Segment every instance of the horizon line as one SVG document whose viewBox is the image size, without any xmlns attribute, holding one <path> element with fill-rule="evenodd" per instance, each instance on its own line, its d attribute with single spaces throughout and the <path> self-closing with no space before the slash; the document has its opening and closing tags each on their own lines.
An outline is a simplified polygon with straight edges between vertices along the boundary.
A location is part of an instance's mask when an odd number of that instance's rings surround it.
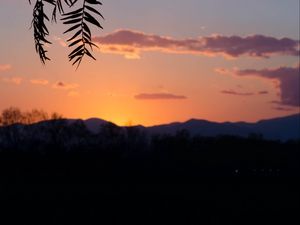
<svg viewBox="0 0 300 225">
<path fill-rule="evenodd" d="M 80 120 L 85 121 L 93 119 L 101 120 L 107 122 L 112 123 L 120 127 L 131 127 L 142 126 L 147 128 L 148 127 L 152 127 L 166 125 L 174 124 L 179 123 L 185 123 L 193 120 L 210 122 L 213 123 L 246 123 L 253 124 L 267 120 L 271 120 L 284 118 L 298 115 L 300 118 L 300 111 L 299 113 L 295 113 L 284 116 L 274 117 L 264 118 L 253 121 L 240 120 L 234 121 L 227 120 L 221 121 L 210 120 L 201 118 L 192 118 L 179 121 L 175 121 L 165 122 L 157 124 L 149 125 L 144 125 L 140 123 L 134 123 L 131 125 L 126 124 L 122 125 L 112 121 L 113 120 L 107 120 L 99 117 L 79 118 L 64 118 L 62 119 L 73 120 Z"/>
</svg>

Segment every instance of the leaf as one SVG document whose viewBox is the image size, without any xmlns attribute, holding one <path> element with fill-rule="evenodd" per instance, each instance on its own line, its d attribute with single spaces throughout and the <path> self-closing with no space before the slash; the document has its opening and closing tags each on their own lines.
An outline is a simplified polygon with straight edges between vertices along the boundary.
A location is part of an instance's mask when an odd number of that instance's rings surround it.
<svg viewBox="0 0 300 225">
<path fill-rule="evenodd" d="M 73 24 L 77 23 L 81 21 L 80 17 L 79 19 L 75 19 L 63 22 L 63 24 Z"/>
<path fill-rule="evenodd" d="M 60 20 L 67 20 L 75 18 L 80 17 L 83 15 L 79 13 L 78 14 L 74 14 L 63 18 Z"/>
<path fill-rule="evenodd" d="M 84 48 L 84 45 L 83 44 L 79 46 L 70 53 L 69 56 L 73 55 L 74 54 L 79 51 L 79 50 Z"/>
<path fill-rule="evenodd" d="M 76 70 L 78 69 L 81 63 L 82 59 L 82 57 L 81 57 L 77 59 L 73 62 L 72 66 L 73 64 L 74 66 L 77 62 L 79 64 L 77 65 Z"/>
<path fill-rule="evenodd" d="M 83 35 L 85 37 L 89 40 L 91 40 L 91 37 L 88 33 L 84 32 Z"/>
<path fill-rule="evenodd" d="M 96 58 L 92 56 L 92 54 L 86 49 L 85 48 L 85 53 L 90 57 L 95 60 L 96 60 Z"/>
<path fill-rule="evenodd" d="M 82 33 L 82 30 L 80 30 L 76 32 L 71 38 L 67 40 L 68 42 L 73 40 L 74 39 Z"/>
<path fill-rule="evenodd" d="M 89 35 L 90 36 L 91 36 L 91 32 L 89 28 L 86 24 L 87 23 L 83 23 L 83 27 L 84 31 L 86 31 Z"/>
<path fill-rule="evenodd" d="M 81 26 L 81 24 L 77 24 L 73 26 L 64 32 L 64 34 L 69 32 Z"/>
<path fill-rule="evenodd" d="M 82 57 L 84 54 L 84 49 L 81 49 L 81 50 L 75 53 L 71 56 L 69 56 L 69 57 L 70 62 L 73 58 L 78 57 Z"/>
<path fill-rule="evenodd" d="M 91 4 L 98 4 L 102 5 L 102 3 L 96 0 L 84 0 L 87 2 Z"/>
<path fill-rule="evenodd" d="M 100 25 L 100 24 L 95 18 L 86 16 L 84 18 L 89 22 L 102 29 L 104 28 Z"/>
<path fill-rule="evenodd" d="M 104 19 L 103 15 L 99 12 L 93 8 L 87 5 L 85 7 L 89 10 L 97 14 L 103 18 Z"/>
<path fill-rule="evenodd" d="M 79 40 L 76 40 L 70 44 L 69 45 L 68 47 L 71 47 L 83 41 L 81 39 L 77 39 Z"/>
<path fill-rule="evenodd" d="M 83 11 L 83 8 L 80 8 L 76 10 L 65 14 L 62 15 L 64 16 L 71 15 L 79 13 Z"/>
</svg>

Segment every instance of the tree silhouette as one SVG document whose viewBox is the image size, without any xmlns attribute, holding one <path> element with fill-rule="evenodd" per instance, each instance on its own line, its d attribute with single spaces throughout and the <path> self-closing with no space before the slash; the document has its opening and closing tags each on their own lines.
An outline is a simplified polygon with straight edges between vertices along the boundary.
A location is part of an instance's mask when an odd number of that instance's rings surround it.
<svg viewBox="0 0 300 225">
<path fill-rule="evenodd" d="M 0 117 L 0 125 L 7 126 L 14 124 L 22 123 L 23 121 L 23 114 L 19 108 L 13 107 L 9 107 L 11 108 L 4 109 L 1 114 Z"/>
<path fill-rule="evenodd" d="M 17 107 L 10 107 L 5 109 L 0 113 L 0 126 L 9 126 L 17 124 L 29 125 L 43 121 L 51 120 L 55 122 L 55 121 L 59 121 L 64 120 L 64 116 L 56 112 L 54 112 L 49 116 L 47 112 L 43 111 L 44 110 L 33 109 L 30 111 L 22 111 Z"/>
<path fill-rule="evenodd" d="M 44 7 L 46 3 L 52 7 L 51 21 L 56 23 L 59 14 L 64 25 L 70 25 L 71 27 L 64 32 L 64 34 L 73 32 L 73 35 L 66 41 L 69 42 L 69 47 L 73 47 L 74 49 L 68 56 L 70 61 L 72 61 L 72 65 L 77 65 L 77 69 L 81 63 L 84 56 L 88 56 L 93 59 L 96 60 L 90 51 L 94 47 L 98 48 L 99 47 L 92 42 L 92 35 L 89 26 L 91 24 L 103 30 L 103 28 L 95 16 L 105 19 L 97 9 L 97 5 L 102 5 L 101 1 L 95 0 L 36 0 L 33 9 L 33 15 L 32 26 L 34 35 L 35 47 L 36 51 L 38 54 L 42 63 L 45 64 L 46 61 L 51 59 L 47 55 L 47 50 L 45 50 L 45 44 L 52 44 L 47 38 L 49 33 L 46 22 L 50 20 L 45 12 Z M 69 11 L 65 13 L 65 8 L 68 7 Z M 33 1 L 29 0 L 30 5 Z"/>
</svg>

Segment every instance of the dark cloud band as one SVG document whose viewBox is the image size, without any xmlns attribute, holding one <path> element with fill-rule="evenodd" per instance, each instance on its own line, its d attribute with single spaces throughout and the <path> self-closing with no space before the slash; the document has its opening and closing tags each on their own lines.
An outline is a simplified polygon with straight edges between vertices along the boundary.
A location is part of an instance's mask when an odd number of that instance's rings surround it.
<svg viewBox="0 0 300 225">
<path fill-rule="evenodd" d="M 298 66 L 296 67 L 282 67 L 274 69 L 270 69 L 256 70 L 252 69 L 246 70 L 241 70 L 235 71 L 235 74 L 239 76 L 254 76 L 267 79 L 275 80 L 277 81 L 277 85 L 275 86 L 279 89 L 281 101 L 277 103 L 282 105 L 299 107 L 300 105 L 300 67 Z"/>
<path fill-rule="evenodd" d="M 245 37 L 235 36 L 226 36 L 218 35 L 193 39 L 178 39 L 129 30 L 119 30 L 104 36 L 93 37 L 93 40 L 102 46 L 102 51 L 111 53 L 120 54 L 129 57 L 139 57 L 141 52 L 146 51 L 153 51 L 166 52 L 180 54 L 217 55 L 223 55 L 231 57 L 239 57 L 243 55 L 254 57 L 269 57 L 272 55 L 282 55 L 299 56 L 299 48 L 300 44 L 299 40 L 295 40 L 288 38 L 283 38 L 279 39 L 274 37 L 259 35 L 254 35 Z"/>
<path fill-rule="evenodd" d="M 167 93 L 140 93 L 142 94 L 134 95 L 135 99 L 140 100 L 183 100 L 188 98 L 186 96 L 178 95 Z"/>
</svg>

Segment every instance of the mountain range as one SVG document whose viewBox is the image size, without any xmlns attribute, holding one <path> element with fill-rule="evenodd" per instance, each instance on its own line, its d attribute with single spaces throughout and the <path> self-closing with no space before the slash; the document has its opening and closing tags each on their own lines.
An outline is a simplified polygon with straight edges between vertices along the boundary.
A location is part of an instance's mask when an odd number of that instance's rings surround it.
<svg viewBox="0 0 300 225">
<path fill-rule="evenodd" d="M 262 120 L 254 123 L 242 122 L 226 122 L 222 123 L 196 119 L 192 119 L 185 122 L 178 122 L 167 124 L 148 127 L 142 126 L 137 126 L 135 127 L 149 134 L 175 134 L 179 131 L 183 130 L 187 130 L 192 136 L 199 135 L 203 136 L 212 137 L 220 135 L 230 135 L 246 137 L 252 134 L 257 134 L 262 135 L 265 139 L 274 140 L 280 140 L 284 141 L 292 139 L 300 139 L 300 114 L 296 114 L 294 115 L 272 119 Z M 95 118 L 90 119 L 83 121 L 86 126 L 89 130 L 93 132 L 97 132 L 100 126 L 108 122 L 107 121 Z"/>
</svg>

